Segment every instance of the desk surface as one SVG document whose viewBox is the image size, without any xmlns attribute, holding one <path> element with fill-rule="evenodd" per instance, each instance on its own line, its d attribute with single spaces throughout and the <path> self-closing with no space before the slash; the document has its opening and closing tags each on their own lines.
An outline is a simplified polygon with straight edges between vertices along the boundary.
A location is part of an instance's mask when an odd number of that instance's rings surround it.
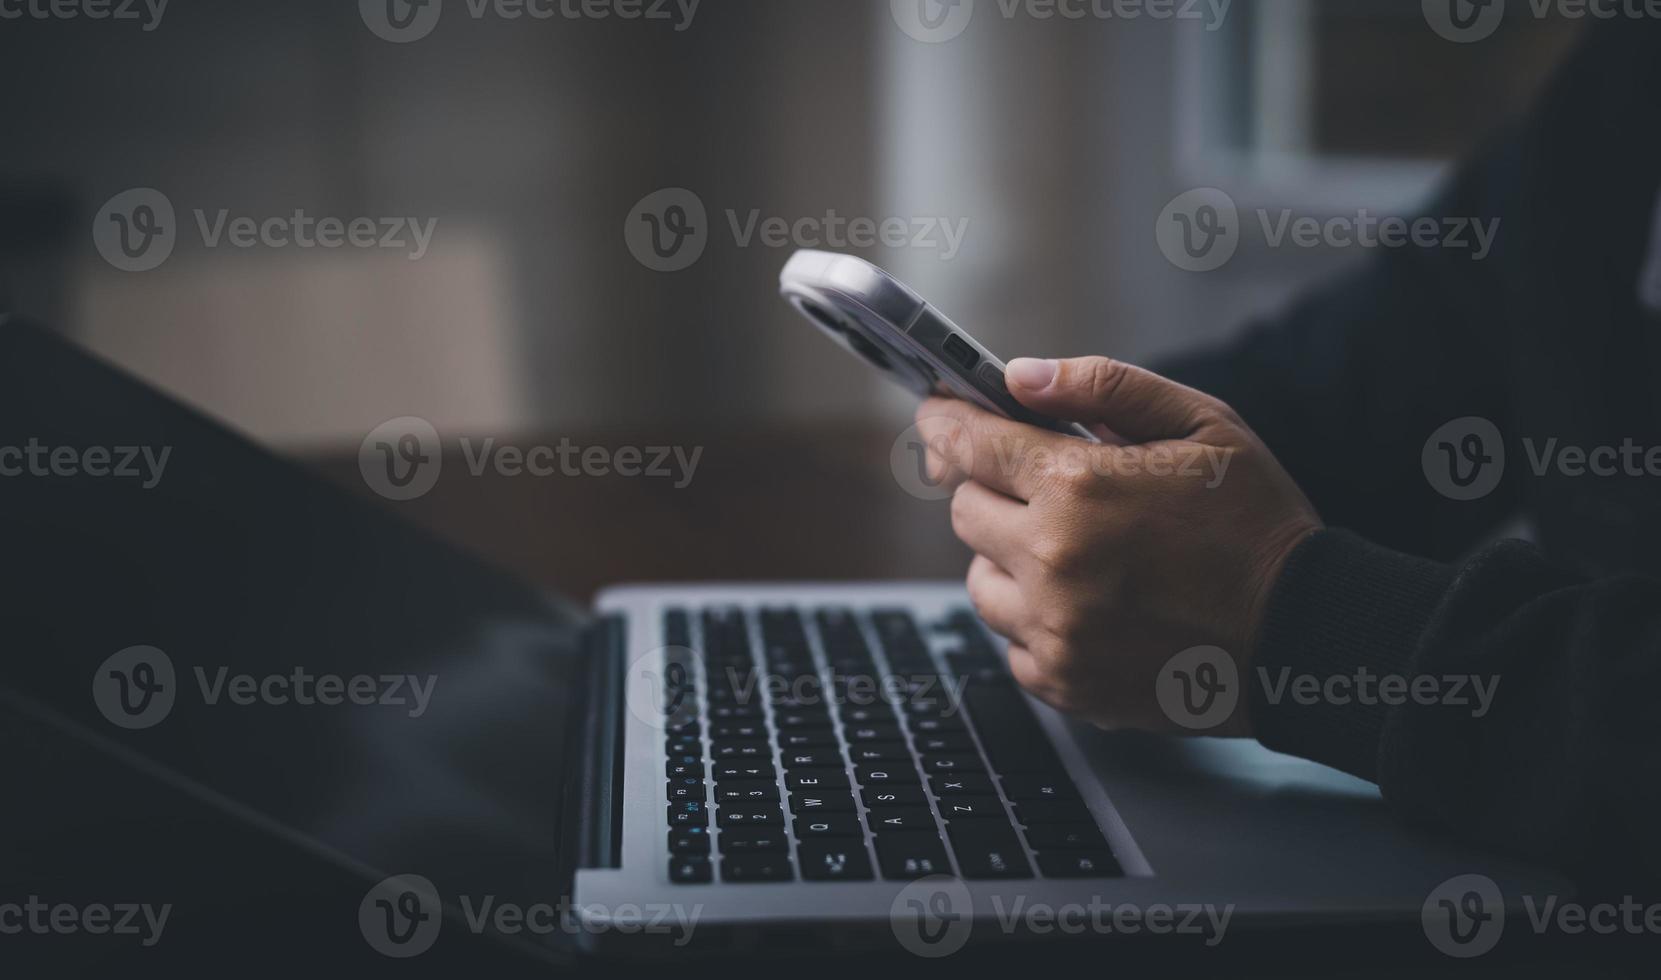
<svg viewBox="0 0 1661 980">
<path fill-rule="evenodd" d="M 656 581 L 957 579 L 965 572 L 970 554 L 951 534 L 948 502 L 919 500 L 904 490 L 889 468 L 889 455 L 897 434 L 892 428 L 812 427 L 792 432 L 725 432 L 690 438 L 647 433 L 565 434 L 571 446 L 604 448 L 678 446 L 687 454 L 703 447 L 691 480 L 678 489 L 673 478 L 504 474 L 489 469 L 475 477 L 458 439 L 446 438 L 443 471 L 431 492 L 408 502 L 387 502 L 374 494 L 359 475 L 356 449 L 306 458 L 325 477 L 391 509 L 537 584 L 585 601 L 607 585 Z M 559 447 L 561 433 L 496 438 L 496 445 Z M 482 439 L 473 438 L 469 448 L 476 456 Z"/>
</svg>

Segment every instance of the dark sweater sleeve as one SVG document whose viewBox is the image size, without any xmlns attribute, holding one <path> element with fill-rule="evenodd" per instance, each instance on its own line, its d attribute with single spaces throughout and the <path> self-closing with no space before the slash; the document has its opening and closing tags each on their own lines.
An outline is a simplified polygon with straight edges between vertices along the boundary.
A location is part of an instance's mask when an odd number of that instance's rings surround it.
<svg viewBox="0 0 1661 980">
<path fill-rule="evenodd" d="M 1587 882 L 1661 883 L 1661 730 L 1654 704 L 1661 687 L 1661 582 L 1633 575 L 1586 582 L 1554 568 L 1530 545 L 1515 540 L 1494 544 L 1456 568 L 1393 552 L 1347 532 L 1328 529 L 1295 550 L 1271 598 L 1253 666 L 1252 715 L 1259 737 L 1269 747 L 1319 761 L 1378 782 L 1394 810 L 1406 820 L 1551 864 Z M 1294 697 L 1288 677 L 1343 678 L 1340 693 L 1358 692 L 1351 679 L 1362 673 L 1422 680 L 1422 697 L 1398 692 L 1393 702 L 1358 703 Z"/>
</svg>

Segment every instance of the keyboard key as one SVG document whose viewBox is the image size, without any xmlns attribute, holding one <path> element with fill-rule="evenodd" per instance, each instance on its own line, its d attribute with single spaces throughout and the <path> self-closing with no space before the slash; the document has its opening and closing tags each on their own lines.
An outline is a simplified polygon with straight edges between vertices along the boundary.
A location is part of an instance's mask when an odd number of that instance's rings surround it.
<svg viewBox="0 0 1661 980">
<path fill-rule="evenodd" d="M 1089 811 L 1082 803 L 1075 800 L 1040 800 L 1019 802 L 1015 806 L 1016 819 L 1024 825 L 1030 825 L 1048 823 L 1095 823 Z"/>
<path fill-rule="evenodd" d="M 666 764 L 666 776 L 671 779 L 679 777 L 693 777 L 701 779 L 704 777 L 704 767 L 702 762 L 678 762 L 671 761 Z"/>
<path fill-rule="evenodd" d="M 772 747 L 765 742 L 755 741 L 716 742 L 711 753 L 717 762 L 748 759 L 772 760 Z"/>
<path fill-rule="evenodd" d="M 917 735 L 951 734 L 966 737 L 967 727 L 962 717 L 954 715 L 947 717 L 924 717 L 912 718 L 909 723 L 910 730 Z"/>
<path fill-rule="evenodd" d="M 883 807 L 872 809 L 868 816 L 873 832 L 879 835 L 899 831 L 935 831 L 937 827 L 933 812 L 925 807 Z"/>
<path fill-rule="evenodd" d="M 776 805 L 722 805 L 717 811 L 717 823 L 721 828 L 758 825 L 773 826 L 783 825 L 782 809 Z"/>
<path fill-rule="evenodd" d="M 1053 800 L 1078 799 L 1079 793 L 1068 778 L 1062 777 L 1039 775 L 1009 775 L 1000 777 L 1004 792 L 1013 801 Z"/>
<path fill-rule="evenodd" d="M 744 827 L 722 828 L 717 841 L 721 854 L 741 854 L 761 852 L 782 852 L 788 849 L 788 839 L 783 827 L 750 826 Z"/>
<path fill-rule="evenodd" d="M 921 760 L 923 769 L 926 773 L 949 775 L 960 773 L 985 773 L 985 767 L 979 756 L 963 755 L 924 755 Z"/>
<path fill-rule="evenodd" d="M 846 705 L 840 712 L 843 723 L 848 726 L 892 724 L 896 717 L 891 709 L 883 705 Z"/>
<path fill-rule="evenodd" d="M 710 717 L 713 722 L 751 720 L 761 720 L 764 716 L 764 712 L 760 704 L 711 704 L 709 711 Z"/>
<path fill-rule="evenodd" d="M 790 801 L 791 811 L 798 815 L 817 812 L 853 812 L 856 808 L 852 797 L 847 790 L 838 790 L 830 794 L 793 792 Z"/>
<path fill-rule="evenodd" d="M 809 816 L 798 816 L 793 824 L 798 840 L 845 837 L 863 838 L 863 828 L 858 817 L 849 813 L 822 813 Z"/>
<path fill-rule="evenodd" d="M 929 783 L 930 790 L 935 796 L 943 798 L 966 795 L 979 796 L 994 795 L 995 790 L 989 777 L 982 774 L 966 773 L 932 774 Z"/>
<path fill-rule="evenodd" d="M 917 751 L 924 754 L 954 754 L 973 755 L 977 751 L 973 741 L 965 735 L 942 735 L 920 736 L 914 741 Z"/>
<path fill-rule="evenodd" d="M 777 803 L 781 797 L 776 782 L 766 781 L 732 781 L 718 783 L 715 796 L 717 802 L 724 806 L 730 804 L 750 804 Z"/>
<path fill-rule="evenodd" d="M 668 836 L 670 849 L 673 854 L 696 855 L 707 855 L 710 850 L 710 835 L 707 827 L 698 826 L 671 829 Z"/>
<path fill-rule="evenodd" d="M 707 800 L 707 787 L 702 777 L 679 777 L 668 781 L 667 795 L 669 802 L 692 801 L 702 802 Z"/>
<path fill-rule="evenodd" d="M 1027 829 L 1027 838 L 1034 850 L 1042 852 L 1061 850 L 1082 850 L 1109 851 L 1109 845 L 1101 831 L 1091 823 L 1058 823 L 1054 824 L 1035 824 Z"/>
<path fill-rule="evenodd" d="M 892 880 L 910 880 L 933 874 L 951 874 L 951 868 L 944 845 L 935 833 L 881 833 L 876 839 L 878 863 L 884 878 Z"/>
<path fill-rule="evenodd" d="M 712 773 L 717 782 L 737 780 L 776 780 L 776 772 L 772 763 L 768 761 L 745 761 L 718 763 L 713 767 Z"/>
<path fill-rule="evenodd" d="M 711 732 L 712 737 L 718 741 L 749 740 L 764 740 L 770 735 L 766 724 L 758 722 L 736 722 L 713 725 Z"/>
<path fill-rule="evenodd" d="M 833 748 L 813 750 L 791 751 L 782 754 L 782 762 L 787 771 L 828 768 L 845 769 L 846 763 L 840 752 Z"/>
<path fill-rule="evenodd" d="M 672 827 L 706 826 L 708 822 L 708 811 L 706 803 L 693 801 L 687 802 L 672 803 L 668 805 L 668 823 Z"/>
<path fill-rule="evenodd" d="M 669 874 L 671 882 L 685 884 L 709 883 L 712 879 L 711 863 L 708 857 L 699 855 L 687 855 L 672 859 L 669 864 Z"/>
<path fill-rule="evenodd" d="M 818 791 L 834 789 L 847 789 L 850 785 L 850 778 L 846 771 L 822 770 L 801 770 L 787 773 L 786 786 L 793 791 Z"/>
<path fill-rule="evenodd" d="M 762 852 L 722 858 L 721 871 L 723 881 L 737 883 L 784 882 L 793 880 L 794 875 L 787 855 L 781 853 Z"/>
<path fill-rule="evenodd" d="M 779 712 L 775 716 L 775 723 L 780 730 L 787 730 L 809 728 L 818 729 L 831 726 L 828 712 L 821 709 L 799 709 Z"/>
<path fill-rule="evenodd" d="M 1031 878 L 1032 872 L 1031 865 L 1013 830 L 1006 825 L 978 821 L 952 826 L 950 833 L 950 839 L 964 878 L 978 879 Z"/>
<path fill-rule="evenodd" d="M 921 780 L 913 765 L 893 766 L 886 764 L 877 764 L 871 765 L 863 764 L 855 766 L 855 775 L 861 785 L 867 787 L 892 784 L 918 785 Z"/>
<path fill-rule="evenodd" d="M 944 820 L 951 821 L 977 820 L 994 818 L 1007 824 L 1008 817 L 1002 802 L 997 797 L 981 796 L 954 796 L 941 799 L 939 803 L 940 814 Z"/>
<path fill-rule="evenodd" d="M 837 741 L 834 733 L 830 728 L 824 729 L 810 729 L 781 732 L 776 740 L 780 748 L 787 751 L 797 749 L 836 747 Z"/>
<path fill-rule="evenodd" d="M 689 617 L 687 611 L 681 608 L 673 608 L 665 611 L 663 623 L 663 633 L 665 646 L 685 647 L 691 647 L 691 638 Z"/>
<path fill-rule="evenodd" d="M 898 741 L 903 737 L 899 725 L 890 723 L 872 723 L 847 727 L 844 733 L 849 743 L 884 743 Z"/>
<path fill-rule="evenodd" d="M 1037 854 L 1038 868 L 1044 876 L 1055 878 L 1118 877 L 1124 875 L 1116 860 L 1107 851 L 1055 851 Z"/>
<path fill-rule="evenodd" d="M 892 785 L 879 788 L 863 790 L 861 795 L 866 807 L 873 808 L 891 806 L 927 806 L 928 799 L 919 787 L 912 786 Z"/>
<path fill-rule="evenodd" d="M 870 881 L 874 876 L 870 859 L 862 842 L 848 841 L 833 842 L 819 841 L 805 841 L 798 845 L 798 858 L 803 879 L 814 881 Z"/>
<path fill-rule="evenodd" d="M 867 744 L 850 746 L 848 756 L 855 764 L 884 762 L 911 765 L 913 757 L 909 749 L 902 743 L 865 743 Z"/>
</svg>

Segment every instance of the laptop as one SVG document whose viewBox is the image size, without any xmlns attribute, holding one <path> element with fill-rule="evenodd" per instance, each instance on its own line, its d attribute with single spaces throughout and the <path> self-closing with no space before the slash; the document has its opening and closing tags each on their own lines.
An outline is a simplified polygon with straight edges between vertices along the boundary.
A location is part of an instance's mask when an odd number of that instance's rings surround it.
<svg viewBox="0 0 1661 980">
<path fill-rule="evenodd" d="M 939 958 L 976 945 L 1054 933 L 1071 909 L 1090 935 L 1166 934 L 1207 948 L 1266 925 L 1367 921 L 1417 923 L 1448 880 L 1480 873 L 1506 898 L 1566 891 L 1538 870 L 1402 829 L 1369 783 L 1244 742 L 1109 734 L 1076 725 L 1025 694 L 1008 676 L 999 641 L 973 614 L 960 583 L 634 585 L 606 590 L 587 608 L 532 588 L 401 520 L 390 508 L 327 484 L 35 324 L 0 320 L 0 448 L 0 520 L 6 543 L 0 628 L 15 651 L 0 674 L 0 703 L 38 727 L 360 882 L 363 893 L 331 910 L 373 953 L 408 959 L 472 934 L 555 956 L 643 955 L 783 943 L 881 949 Z M 99 817 L 120 834 L 122 813 Z"/>
</svg>

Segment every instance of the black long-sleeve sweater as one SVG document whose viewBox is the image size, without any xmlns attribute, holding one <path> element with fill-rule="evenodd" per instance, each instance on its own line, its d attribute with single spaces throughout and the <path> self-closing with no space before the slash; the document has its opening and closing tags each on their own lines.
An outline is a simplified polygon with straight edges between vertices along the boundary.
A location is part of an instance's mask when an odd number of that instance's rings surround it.
<svg viewBox="0 0 1661 980">
<path fill-rule="evenodd" d="M 1402 818 L 1553 864 L 1595 889 L 1654 891 L 1661 880 L 1661 469 L 1618 462 L 1619 475 L 1575 474 L 1574 449 L 1661 447 L 1661 23 L 1628 21 L 1595 31 L 1557 74 L 1530 114 L 1463 165 L 1422 215 L 1500 220 L 1492 254 L 1477 262 L 1468 249 L 1381 249 L 1368 264 L 1222 349 L 1161 366 L 1164 372 L 1233 404 L 1296 478 L 1330 526 L 1297 548 L 1275 588 L 1255 654 L 1252 714 L 1263 743 L 1376 781 Z M 1362 667 L 1375 675 L 1497 677 L 1493 707 L 1479 718 L 1468 705 L 1272 703 L 1263 677 L 1354 675 Z M 1504 444 L 1503 476 L 1490 494 L 1464 501 L 1438 491 L 1427 474 L 1446 453 L 1469 465 L 1463 438 L 1423 459 L 1433 431 L 1465 416 L 1489 420 Z M 1472 551 L 1517 517 L 1530 522 L 1537 544 L 1508 540 Z"/>
</svg>

